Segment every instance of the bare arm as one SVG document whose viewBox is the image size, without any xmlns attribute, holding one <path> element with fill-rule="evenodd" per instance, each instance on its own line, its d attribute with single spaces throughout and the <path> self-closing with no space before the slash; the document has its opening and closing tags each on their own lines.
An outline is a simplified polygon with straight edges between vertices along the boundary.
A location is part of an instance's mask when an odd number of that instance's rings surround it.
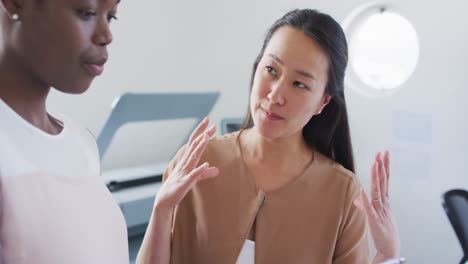
<svg viewBox="0 0 468 264">
<path fill-rule="evenodd" d="M 209 121 L 205 118 L 195 130 L 191 136 L 187 145 L 180 151 L 181 155 L 180 160 L 176 156 L 177 163 L 174 168 L 169 167 L 165 173 L 165 181 L 158 192 L 155 201 L 151 218 L 140 249 L 138 253 L 136 263 L 141 264 L 147 264 L 151 263 L 166 264 L 170 263 L 170 251 L 173 210 L 193 187 L 199 181 L 217 176 L 219 172 L 217 168 L 210 167 L 208 163 L 204 163 L 197 167 L 201 156 L 206 148 L 210 138 L 215 132 L 215 126 L 206 130 Z"/>
</svg>

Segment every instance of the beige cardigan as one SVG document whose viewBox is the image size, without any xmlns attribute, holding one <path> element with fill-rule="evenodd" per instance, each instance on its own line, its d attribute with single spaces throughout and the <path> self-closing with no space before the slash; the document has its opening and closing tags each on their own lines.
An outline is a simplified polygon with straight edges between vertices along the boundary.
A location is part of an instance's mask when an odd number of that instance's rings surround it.
<svg viewBox="0 0 468 264">
<path fill-rule="evenodd" d="M 355 176 L 338 164 L 318 152 L 314 152 L 314 159 L 304 173 L 292 182 L 276 190 L 266 193 L 256 187 L 255 180 L 250 174 L 241 156 L 238 139 L 239 132 L 220 137 L 211 140 L 200 162 L 208 161 L 210 165 L 219 168 L 220 172 L 219 176 L 199 183 L 187 195 L 175 210 L 172 234 L 171 255 L 171 264 L 192 263 L 235 263 L 252 226 L 255 230 L 255 264 L 294 263 L 310 263 L 359 264 L 370 263 L 365 215 L 356 209 L 351 200 L 357 195 L 360 186 Z M 165 171 L 165 180 L 180 158 L 181 150 Z"/>
</svg>

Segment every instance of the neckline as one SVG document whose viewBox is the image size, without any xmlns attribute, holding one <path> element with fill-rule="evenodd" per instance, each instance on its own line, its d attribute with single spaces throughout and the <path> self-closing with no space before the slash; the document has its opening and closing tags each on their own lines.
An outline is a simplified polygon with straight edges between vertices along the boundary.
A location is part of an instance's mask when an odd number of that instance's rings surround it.
<svg viewBox="0 0 468 264">
<path fill-rule="evenodd" d="M 47 138 L 54 139 L 62 138 L 64 135 L 66 131 L 68 126 L 65 125 L 64 119 L 62 116 L 54 114 L 55 115 L 53 115 L 48 112 L 47 113 L 48 117 L 52 119 L 60 125 L 62 126 L 62 130 L 57 134 L 50 134 L 35 126 L 30 123 L 21 116 L 13 109 L 0 98 L 0 109 L 2 108 L 14 119 L 20 123 L 24 126 L 29 130 L 34 132 L 35 133 Z"/>
<path fill-rule="evenodd" d="M 281 192 L 286 190 L 295 185 L 299 182 L 306 176 L 308 171 L 312 168 L 315 163 L 315 152 L 312 148 L 312 158 L 299 175 L 292 180 L 281 186 L 277 188 L 267 192 L 260 188 L 256 182 L 254 174 L 252 173 L 247 165 L 242 149 L 240 139 L 241 133 L 246 129 L 242 129 L 238 131 L 236 138 L 236 146 L 239 153 L 240 159 L 243 167 L 246 172 L 249 181 L 255 188 L 258 192 L 262 193 L 266 196 L 270 196 Z"/>
</svg>

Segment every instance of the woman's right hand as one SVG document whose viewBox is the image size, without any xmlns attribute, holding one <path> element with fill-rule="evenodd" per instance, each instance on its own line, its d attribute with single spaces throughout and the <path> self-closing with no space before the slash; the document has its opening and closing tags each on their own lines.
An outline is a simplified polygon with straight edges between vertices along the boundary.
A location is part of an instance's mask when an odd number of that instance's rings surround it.
<svg viewBox="0 0 468 264">
<path fill-rule="evenodd" d="M 152 214 L 141 246 L 135 263 L 142 264 L 152 263 L 165 264 L 170 264 L 170 252 L 172 219 L 171 215 L 175 206 L 177 206 L 197 182 L 217 176 L 219 173 L 218 169 L 214 167 L 210 167 L 208 163 L 204 163 L 198 166 L 201 157 L 207 146 L 210 139 L 214 134 L 216 130 L 214 126 L 207 129 L 209 119 L 205 118 L 198 126 L 192 134 L 187 145 L 183 147 L 177 157 L 177 161 L 176 165 L 171 171 L 159 190 L 156 197 Z"/>
<path fill-rule="evenodd" d="M 176 165 L 159 190 L 155 200 L 155 208 L 164 211 L 171 211 L 174 207 L 178 205 L 185 196 L 193 187 L 197 182 L 217 176 L 219 173 L 218 168 L 212 167 L 206 162 L 197 167 L 201 157 L 207 146 L 210 139 L 214 134 L 216 130 L 216 126 L 211 126 L 208 130 L 207 127 L 209 123 L 208 118 L 205 118 L 194 131 L 190 137 L 188 144 L 183 147 L 184 151 L 181 158 Z"/>
</svg>

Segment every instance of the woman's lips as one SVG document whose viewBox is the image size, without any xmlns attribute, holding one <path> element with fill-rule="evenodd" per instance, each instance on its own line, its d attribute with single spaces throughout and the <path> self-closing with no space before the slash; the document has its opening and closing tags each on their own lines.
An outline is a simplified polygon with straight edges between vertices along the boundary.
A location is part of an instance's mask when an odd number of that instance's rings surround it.
<svg viewBox="0 0 468 264">
<path fill-rule="evenodd" d="M 104 66 L 107 60 L 107 55 L 103 55 L 98 57 L 86 59 L 84 60 L 83 67 L 86 71 L 88 73 L 93 76 L 98 76 L 102 74 L 104 69 Z"/>
<path fill-rule="evenodd" d="M 261 108 L 261 109 L 265 116 L 268 120 L 277 121 L 275 120 L 280 120 L 285 119 L 279 115 L 276 114 L 265 109 Z"/>
<path fill-rule="evenodd" d="M 87 63 L 89 64 L 84 64 L 84 67 L 87 72 L 94 76 L 98 76 L 101 75 L 104 69 L 104 65 L 93 64 Z"/>
</svg>

